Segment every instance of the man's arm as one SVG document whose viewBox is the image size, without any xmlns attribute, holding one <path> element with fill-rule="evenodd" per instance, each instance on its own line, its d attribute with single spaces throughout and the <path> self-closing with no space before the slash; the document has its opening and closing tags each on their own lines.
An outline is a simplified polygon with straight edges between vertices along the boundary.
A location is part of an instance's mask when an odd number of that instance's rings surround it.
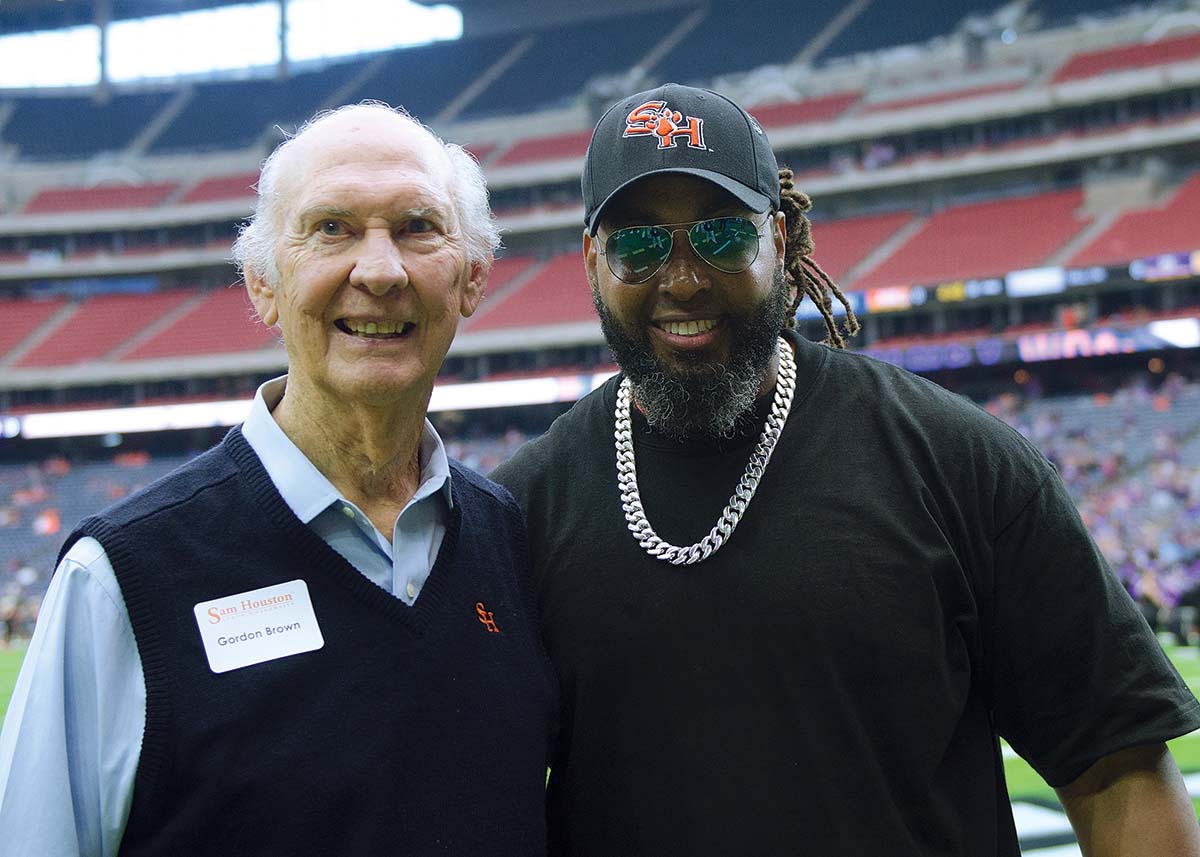
<svg viewBox="0 0 1200 857">
<path fill-rule="evenodd" d="M 1176 763 L 1164 743 L 1132 747 L 1103 757 L 1071 783 L 1056 790 L 1075 831 L 1084 857 L 1200 857 L 1200 826 Z"/>
<path fill-rule="evenodd" d="M 119 588 L 104 550 L 92 539 L 81 539 L 63 559 L 47 593 L 0 735 L 0 857 L 111 857 L 116 854 L 129 811 L 145 720 L 145 686 L 140 659 Z"/>
</svg>

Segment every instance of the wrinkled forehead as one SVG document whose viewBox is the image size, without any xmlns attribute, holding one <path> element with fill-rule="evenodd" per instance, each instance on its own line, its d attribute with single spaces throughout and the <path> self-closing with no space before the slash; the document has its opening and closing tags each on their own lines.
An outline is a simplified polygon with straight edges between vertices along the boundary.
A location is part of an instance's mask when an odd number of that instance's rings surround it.
<svg viewBox="0 0 1200 857">
<path fill-rule="evenodd" d="M 400 165 L 426 177 L 431 188 L 448 189 L 451 166 L 444 148 L 430 133 L 406 117 L 383 110 L 347 111 L 319 120 L 290 142 L 280 154 L 275 190 L 282 202 L 292 199 L 318 174 L 344 166 L 360 165 L 368 167 Z"/>
</svg>

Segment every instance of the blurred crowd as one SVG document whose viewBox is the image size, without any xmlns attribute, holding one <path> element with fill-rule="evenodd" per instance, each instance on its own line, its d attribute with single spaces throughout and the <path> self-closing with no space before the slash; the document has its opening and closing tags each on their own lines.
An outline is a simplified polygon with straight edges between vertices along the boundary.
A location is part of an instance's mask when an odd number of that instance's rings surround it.
<svg viewBox="0 0 1200 857">
<path fill-rule="evenodd" d="M 987 407 L 1035 443 L 1058 468 L 1100 550 L 1153 626 L 1197 643 L 1200 596 L 1200 385 L 1172 375 L 1155 388 L 1135 383 L 1110 394 L 1022 403 L 1009 395 L 988 403 Z"/>
<path fill-rule="evenodd" d="M 1028 438 L 1056 465 L 1103 554 L 1152 624 L 1200 645 L 1200 385 L 1174 375 L 1153 386 L 1142 380 L 1108 393 L 1054 397 L 1003 395 L 984 403 L 984 407 Z M 29 635 L 63 539 L 80 518 L 140 488 L 185 459 L 124 452 L 106 461 L 77 463 L 58 457 L 20 465 L 0 465 L 0 647 Z M 480 437 L 444 436 L 448 455 L 483 473 L 490 472 L 530 438 L 528 433 L 513 427 L 500 434 Z"/>
</svg>

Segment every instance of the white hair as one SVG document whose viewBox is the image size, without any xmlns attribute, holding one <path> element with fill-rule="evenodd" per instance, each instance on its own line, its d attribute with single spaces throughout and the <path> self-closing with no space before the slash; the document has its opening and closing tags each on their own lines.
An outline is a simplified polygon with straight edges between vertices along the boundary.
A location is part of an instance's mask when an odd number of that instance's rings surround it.
<svg viewBox="0 0 1200 857">
<path fill-rule="evenodd" d="M 366 101 L 319 112 L 301 126 L 295 135 L 282 142 L 263 162 L 257 188 L 258 194 L 254 213 L 241 228 L 232 250 L 233 260 L 242 276 L 249 273 L 261 278 L 273 287 L 278 286 L 280 277 L 275 258 L 275 248 L 283 227 L 284 205 L 278 186 L 282 155 L 315 124 L 350 110 L 376 110 L 399 116 L 430 137 L 444 152 L 450 171 L 449 191 L 457 213 L 469 261 L 473 263 L 487 263 L 501 244 L 499 228 L 489 206 L 486 182 L 482 169 L 473 156 L 459 145 L 445 142 L 431 130 L 416 120 L 402 108 L 395 108 L 378 101 Z"/>
</svg>

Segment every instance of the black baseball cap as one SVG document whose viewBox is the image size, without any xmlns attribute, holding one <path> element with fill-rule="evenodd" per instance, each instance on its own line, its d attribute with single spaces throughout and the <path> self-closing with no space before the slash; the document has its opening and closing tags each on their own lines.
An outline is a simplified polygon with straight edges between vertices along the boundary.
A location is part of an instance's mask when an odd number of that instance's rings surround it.
<svg viewBox="0 0 1200 857">
<path fill-rule="evenodd" d="M 593 233 L 600 214 L 615 194 L 644 176 L 667 173 L 694 175 L 715 183 L 757 213 L 781 205 L 777 162 L 766 135 L 757 121 L 730 99 L 713 91 L 671 83 L 629 96 L 610 107 L 601 117 L 593 133 L 584 161 L 582 180 L 586 229 Z"/>
</svg>

